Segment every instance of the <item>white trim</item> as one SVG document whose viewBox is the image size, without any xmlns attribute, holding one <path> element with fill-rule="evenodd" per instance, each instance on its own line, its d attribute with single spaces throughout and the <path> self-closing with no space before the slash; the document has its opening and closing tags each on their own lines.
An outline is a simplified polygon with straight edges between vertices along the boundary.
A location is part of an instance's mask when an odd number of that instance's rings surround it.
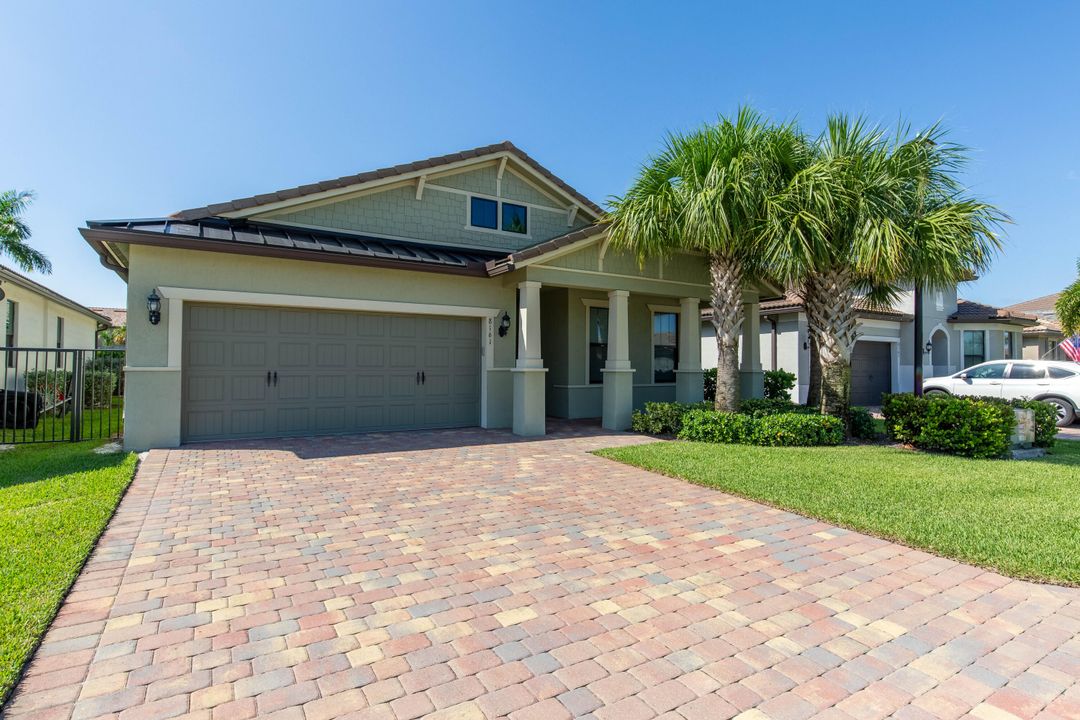
<svg viewBox="0 0 1080 720">
<path fill-rule="evenodd" d="M 559 258 L 582 250 L 596 243 L 600 239 L 599 235 L 588 237 L 544 254 L 515 263 L 515 268 L 521 268 L 535 264 L 541 267 L 543 262 Z M 543 266 L 546 267 L 552 267 L 556 269 L 568 269 L 555 266 Z"/>
<path fill-rule="evenodd" d="M 901 338 L 892 336 L 883 336 L 861 335 L 857 337 L 856 342 L 866 341 L 869 342 L 879 342 L 900 343 Z"/>
<path fill-rule="evenodd" d="M 610 233 L 606 232 L 599 234 L 603 239 L 598 255 L 598 271 L 602 272 L 605 257 L 611 242 L 611 238 Z"/>
<path fill-rule="evenodd" d="M 466 197 L 466 224 L 464 229 L 468 231 L 475 231 L 496 234 L 502 236 L 520 238 L 531 240 L 531 222 L 528 204 L 493 197 L 480 193 L 467 192 Z M 496 203 L 496 228 L 490 228 L 474 226 L 471 220 L 471 200 L 475 197 Z M 503 206 L 507 203 L 526 208 L 526 224 L 527 232 L 523 234 L 507 231 L 501 229 L 503 217 Z"/>
<path fill-rule="evenodd" d="M 478 197 L 499 202 L 508 202 L 512 204 L 521 205 L 531 209 L 541 210 L 562 215 L 566 213 L 566 209 L 536 204 L 526 201 L 475 191 L 443 186 L 433 182 L 426 183 L 427 188 L 452 194 Z"/>
<path fill-rule="evenodd" d="M 945 368 L 950 372 L 952 371 L 951 352 L 951 335 L 949 330 L 942 323 L 938 323 L 931 329 L 927 335 L 927 342 L 932 343 L 934 334 L 940 329 L 945 335 L 946 361 Z M 933 353 L 931 350 L 931 368 L 933 368 Z"/>
<path fill-rule="evenodd" d="M 421 175 L 417 182 L 417 186 L 415 198 L 418 201 L 422 199 L 427 177 L 426 175 Z"/>
<path fill-rule="evenodd" d="M 575 204 L 570 207 L 568 212 L 567 221 L 567 227 L 572 227 L 575 218 L 579 208 L 579 206 Z"/>
<path fill-rule="evenodd" d="M 681 312 L 681 307 L 677 306 L 660 305 L 649 303 L 647 306 L 652 313 L 662 312 L 680 314 Z"/>
<path fill-rule="evenodd" d="M 708 285 L 680 281 L 659 279 L 646 276 L 638 276 L 618 274 L 553 266 L 549 266 L 537 263 L 537 267 L 563 272 L 596 275 L 600 275 L 612 278 L 622 278 L 639 281 L 644 281 L 686 286 L 697 288 L 708 288 Z M 644 294 L 654 294 L 652 293 L 641 293 Z"/>
<path fill-rule="evenodd" d="M 158 372 L 162 371 L 175 372 L 180 372 L 181 368 L 178 366 L 123 366 L 123 372 Z"/>
<path fill-rule="evenodd" d="M 865 319 L 857 318 L 857 324 L 858 326 L 882 329 L 891 329 L 898 330 L 900 329 L 901 321 Z"/>
</svg>

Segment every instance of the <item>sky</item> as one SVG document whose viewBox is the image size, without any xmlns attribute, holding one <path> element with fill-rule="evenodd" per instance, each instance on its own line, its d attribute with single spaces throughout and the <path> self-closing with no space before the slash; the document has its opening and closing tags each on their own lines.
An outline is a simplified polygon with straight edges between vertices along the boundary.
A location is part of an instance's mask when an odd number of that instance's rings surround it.
<svg viewBox="0 0 1080 720">
<path fill-rule="evenodd" d="M 34 242 L 55 264 L 52 277 L 33 277 L 85 305 L 124 306 L 124 282 L 103 267 L 76 230 L 89 219 L 151 217 L 509 139 L 583 193 L 602 204 L 625 189 L 668 131 L 689 129 L 748 104 L 777 120 L 794 119 L 816 134 L 829 112 L 857 113 L 891 126 L 901 119 L 918 127 L 941 120 L 972 155 L 964 180 L 971 192 L 1011 215 L 1003 252 L 986 275 L 962 287 L 961 296 L 1001 306 L 1059 290 L 1075 278 L 1080 246 L 1080 45 L 1080 2 L 827 2 L 691 3 L 567 2 L 129 2 L 57 3 L 39 0 L 1 5 L 0 61 L 5 77 L 0 99 L 0 189 L 33 190 L 37 197 L 27 216 Z"/>
</svg>

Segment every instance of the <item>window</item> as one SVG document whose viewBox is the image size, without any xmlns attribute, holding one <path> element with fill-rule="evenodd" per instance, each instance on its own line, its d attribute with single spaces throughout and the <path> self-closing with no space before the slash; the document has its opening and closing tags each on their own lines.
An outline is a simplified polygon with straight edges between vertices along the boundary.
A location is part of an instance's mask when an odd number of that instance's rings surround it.
<svg viewBox="0 0 1080 720">
<path fill-rule="evenodd" d="M 608 343 L 608 308 L 589 306 L 588 311 L 588 330 L 589 344 L 588 371 L 589 375 L 588 380 L 589 384 L 603 384 L 603 378 L 602 368 L 606 364 Z"/>
<path fill-rule="evenodd" d="M 488 229 L 517 234 L 528 234 L 528 208 L 523 205 L 474 196 L 470 199 L 470 215 L 469 224 L 473 227 Z"/>
<path fill-rule="evenodd" d="M 503 231 L 523 234 L 527 234 L 527 208 L 524 206 L 504 202 L 502 205 L 502 218 L 501 227 Z"/>
<path fill-rule="evenodd" d="M 496 201 L 477 197 L 471 197 L 471 208 L 470 221 L 472 226 L 490 229 L 495 229 L 498 227 L 497 222 L 498 204 Z"/>
<path fill-rule="evenodd" d="M 969 367 L 976 365 L 985 361 L 985 335 L 984 331 L 971 331 L 965 330 L 963 333 L 963 345 L 964 367 Z"/>
<path fill-rule="evenodd" d="M 942 291 L 939 290 L 935 292 L 935 309 L 940 312 L 944 310 L 945 305 L 944 300 L 944 296 Z"/>
<path fill-rule="evenodd" d="M 1048 367 L 1048 373 L 1049 377 L 1055 379 L 1060 379 L 1072 377 L 1077 374 L 1063 368 L 1053 367 Z"/>
<path fill-rule="evenodd" d="M 1003 359 L 1013 359 L 1013 337 L 1011 332 L 1003 332 Z"/>
<path fill-rule="evenodd" d="M 59 350 L 64 347 L 64 319 L 58 316 L 56 319 L 56 343 L 55 347 Z M 63 361 L 63 354 L 59 352 L 57 354 L 57 362 L 59 363 Z"/>
<path fill-rule="evenodd" d="M 7 300 L 6 305 L 4 346 L 13 348 L 16 344 L 17 318 L 17 303 L 11 300 Z M 9 368 L 15 366 L 15 352 L 7 352 L 6 364 Z"/>
<path fill-rule="evenodd" d="M 653 351 L 653 383 L 674 383 L 677 366 L 678 342 L 678 314 L 673 312 L 654 312 L 653 317 L 652 339 Z"/>
<path fill-rule="evenodd" d="M 1000 379 L 1004 377 L 1006 367 L 1006 363 L 991 363 L 973 369 L 967 372 L 968 379 Z"/>
<path fill-rule="evenodd" d="M 1041 379 L 1045 377 L 1045 371 L 1043 368 L 1028 364 L 1013 364 L 1009 372 L 1009 378 L 1022 380 Z"/>
</svg>

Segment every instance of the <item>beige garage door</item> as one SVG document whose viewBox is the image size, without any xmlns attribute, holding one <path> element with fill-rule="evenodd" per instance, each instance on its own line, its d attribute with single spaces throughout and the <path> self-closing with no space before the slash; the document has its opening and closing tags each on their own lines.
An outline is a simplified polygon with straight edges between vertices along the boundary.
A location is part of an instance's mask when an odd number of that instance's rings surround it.
<svg viewBox="0 0 1080 720">
<path fill-rule="evenodd" d="M 184 320 L 182 431 L 185 441 L 475 426 L 479 423 L 480 373 L 480 322 L 473 318 L 379 314 L 283 308 L 192 304 L 185 307 Z"/>
</svg>

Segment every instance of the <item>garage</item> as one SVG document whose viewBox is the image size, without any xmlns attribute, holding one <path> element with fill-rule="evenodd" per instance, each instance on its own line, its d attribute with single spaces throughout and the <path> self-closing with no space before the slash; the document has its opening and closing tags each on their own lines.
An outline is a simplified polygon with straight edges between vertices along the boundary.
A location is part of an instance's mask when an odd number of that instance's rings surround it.
<svg viewBox="0 0 1080 720">
<path fill-rule="evenodd" d="M 185 304 L 183 333 L 181 433 L 185 442 L 227 439 L 464 427 L 480 424 L 480 322 L 475 318 L 367 313 L 296 308 L 194 304 Z"/>
<path fill-rule="evenodd" d="M 881 404 L 881 395 L 892 391 L 892 342 L 858 341 L 852 355 L 851 404 L 858 406 L 877 406 Z"/>
</svg>

